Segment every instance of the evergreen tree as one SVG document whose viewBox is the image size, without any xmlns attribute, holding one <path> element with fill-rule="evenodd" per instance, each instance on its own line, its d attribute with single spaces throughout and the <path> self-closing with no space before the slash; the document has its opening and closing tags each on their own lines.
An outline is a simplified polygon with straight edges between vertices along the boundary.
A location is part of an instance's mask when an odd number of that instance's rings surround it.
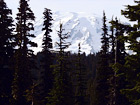
<svg viewBox="0 0 140 105">
<path fill-rule="evenodd" d="M 51 21 L 53 20 L 51 14 L 52 16 L 51 10 L 46 8 L 45 9 L 45 10 L 43 14 L 44 14 L 44 24 L 43 24 L 44 26 L 42 30 L 46 32 L 45 33 L 43 37 L 43 45 L 42 43 L 43 47 L 43 51 L 42 52 L 44 56 L 43 55 L 42 64 L 44 73 L 42 74 L 44 75 L 43 78 L 43 84 L 44 88 L 43 91 L 44 91 L 42 95 L 40 96 L 44 98 L 43 99 L 45 102 L 46 100 L 47 102 L 46 97 L 50 96 L 47 94 L 49 93 L 51 88 L 52 88 L 53 78 L 52 72 L 52 68 L 50 68 L 50 65 L 52 65 L 52 54 L 50 50 L 52 49 L 52 40 L 50 34 L 50 32 L 52 32 L 51 28 L 52 24 Z M 47 103 L 46 101 L 45 103 Z"/>
<path fill-rule="evenodd" d="M 128 101 L 125 96 L 120 93 L 120 90 L 126 86 L 126 82 L 124 81 L 125 79 L 124 72 L 124 68 L 123 66 L 125 62 L 125 58 L 126 54 L 125 49 L 125 42 L 124 44 L 125 39 L 124 35 L 127 31 L 129 26 L 127 25 L 121 24 L 117 19 L 117 17 L 115 21 L 113 20 L 110 22 L 112 26 L 113 28 L 114 26 L 115 32 L 115 48 L 114 52 L 115 51 L 113 55 L 115 55 L 113 56 L 115 57 L 110 59 L 114 59 L 112 63 L 111 61 L 112 71 L 113 73 L 111 74 L 110 83 L 110 99 L 109 104 L 112 105 L 122 105 L 127 104 L 127 105 L 129 104 Z"/>
<path fill-rule="evenodd" d="M 73 105 L 72 96 L 73 95 L 72 92 L 71 84 L 68 73 L 69 71 L 68 65 L 67 62 L 68 62 L 67 59 L 67 52 L 66 54 L 65 50 L 70 44 L 66 42 L 66 39 L 70 36 L 67 34 L 63 34 L 63 31 L 62 24 L 60 24 L 60 30 L 58 31 L 59 41 L 59 42 L 55 43 L 58 45 L 57 64 L 55 65 L 53 65 L 54 71 L 53 69 L 54 78 L 54 82 L 53 87 L 50 92 L 50 96 L 48 98 L 48 104 L 46 105 Z"/>
<path fill-rule="evenodd" d="M 27 105 L 31 104 L 31 99 L 29 98 L 27 93 L 30 88 L 31 90 L 31 88 L 33 84 L 32 82 L 31 71 L 35 65 L 34 66 L 34 61 L 33 56 L 34 58 L 33 51 L 28 47 L 37 47 L 37 44 L 33 42 L 32 42 L 30 38 L 36 37 L 32 34 L 31 35 L 31 31 L 34 30 L 33 23 L 33 22 L 35 19 L 35 17 L 32 11 L 29 7 L 28 2 L 28 0 L 20 0 L 20 5 L 18 9 L 19 11 L 17 15 L 16 21 L 17 19 L 16 28 L 16 41 L 17 49 L 15 57 L 16 60 L 15 71 L 14 79 L 13 84 L 13 96 L 15 100 L 15 105 Z M 30 102 L 27 102 L 28 101 Z"/>
<path fill-rule="evenodd" d="M 0 104 L 3 105 L 8 105 L 10 104 L 11 94 L 11 85 L 13 77 L 12 74 L 13 76 L 12 72 L 13 74 L 12 65 L 12 60 L 14 52 L 14 44 L 15 36 L 13 34 L 13 20 L 11 16 L 9 15 L 12 15 L 12 11 L 9 9 L 4 1 L 5 0 L 0 0 Z"/>
<path fill-rule="evenodd" d="M 116 73 L 111 67 L 110 70 L 111 68 L 111 73 L 109 79 L 109 86 L 110 84 L 109 89 L 108 104 L 111 105 L 115 105 L 116 103 L 115 104 L 116 100 Z M 113 24 L 114 21 L 112 17 L 112 20 L 110 22 L 111 26 L 110 27 L 111 34 L 109 36 L 110 47 L 111 49 L 109 55 L 110 55 L 109 62 L 109 66 L 112 67 L 112 65 L 116 64 L 115 63 L 115 46 L 116 48 L 115 43 L 115 35 L 114 34 L 116 30 L 115 31 L 115 26 Z"/>
<path fill-rule="evenodd" d="M 48 51 L 50 54 L 50 50 L 52 47 L 52 40 L 50 35 L 49 35 L 51 31 L 52 33 L 51 25 L 52 27 L 52 23 L 51 23 L 53 19 L 52 18 L 52 14 L 50 9 L 45 8 L 45 10 L 43 14 L 44 14 L 44 25 L 43 23 L 44 28 L 41 30 L 46 32 L 45 33 L 43 37 L 43 45 L 42 43 L 43 47 L 43 51 Z"/>
<path fill-rule="evenodd" d="M 128 46 L 129 50 L 132 50 L 133 52 L 133 54 L 126 57 L 125 70 L 126 81 L 129 83 L 123 90 L 122 88 L 122 93 L 126 95 L 127 99 L 128 98 L 132 105 L 139 105 L 140 103 L 140 93 L 139 89 L 140 79 L 140 65 L 139 67 L 140 61 L 140 49 L 139 51 L 140 45 L 139 39 L 140 35 L 140 17 L 139 19 L 140 15 L 140 11 L 139 13 L 140 7 L 140 1 L 135 0 L 134 2 L 136 3 L 136 4 L 132 6 L 128 5 L 127 5 L 125 10 L 123 11 L 122 12 L 123 15 L 131 21 L 135 22 L 134 26 L 133 24 L 133 29 L 135 30 L 131 30 L 128 34 L 128 42 L 130 45 Z"/>
<path fill-rule="evenodd" d="M 103 14 L 103 26 L 102 28 L 103 32 L 101 40 L 102 44 L 102 45 L 99 57 L 99 62 L 98 67 L 96 73 L 96 80 L 95 97 L 94 101 L 95 103 L 93 104 L 98 105 L 107 105 L 108 101 L 107 95 L 108 97 L 109 93 L 109 90 L 108 92 L 109 86 L 108 79 L 110 74 L 109 61 L 109 42 L 108 33 L 108 29 L 106 25 L 106 20 L 107 22 L 106 17 L 104 12 Z"/>
<path fill-rule="evenodd" d="M 102 28 L 103 32 L 101 40 L 102 45 L 101 50 L 101 54 L 108 54 L 109 50 L 109 43 L 108 32 L 108 28 L 106 24 L 107 18 L 106 20 L 105 12 L 103 12 L 103 27 Z"/>
<path fill-rule="evenodd" d="M 86 73 L 85 75 L 86 71 L 86 70 L 83 65 L 85 64 L 82 64 L 81 51 L 81 47 L 79 42 L 79 44 L 78 55 L 76 65 L 76 75 L 77 79 L 76 84 L 77 82 L 76 89 L 76 94 L 75 99 L 76 97 L 75 101 L 75 105 L 85 105 L 86 103 Z"/>
</svg>

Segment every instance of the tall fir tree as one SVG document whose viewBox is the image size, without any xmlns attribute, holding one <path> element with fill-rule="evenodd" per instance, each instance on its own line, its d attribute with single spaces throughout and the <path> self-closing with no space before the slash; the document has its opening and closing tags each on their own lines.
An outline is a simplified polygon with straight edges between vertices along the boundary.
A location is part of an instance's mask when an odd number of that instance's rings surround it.
<svg viewBox="0 0 140 105">
<path fill-rule="evenodd" d="M 14 52 L 14 44 L 15 36 L 13 34 L 13 29 L 14 31 L 13 25 L 14 27 L 13 22 L 13 20 L 11 16 L 12 15 L 12 11 L 8 8 L 4 0 L 0 0 L 0 104 L 3 105 L 8 105 L 10 104 L 11 96 L 12 98 L 11 94 L 12 90 L 11 88 L 13 76 L 12 76 L 13 71 L 12 67 L 13 63 L 12 65 L 12 60 Z"/>
<path fill-rule="evenodd" d="M 31 104 L 31 99 L 29 99 L 29 97 L 27 93 L 30 88 L 31 88 L 33 84 L 31 74 L 31 70 L 35 67 L 33 58 L 34 56 L 33 51 L 28 47 L 37 47 L 37 44 L 31 41 L 30 38 L 34 38 L 35 37 L 33 33 L 32 35 L 31 32 L 33 29 L 34 31 L 33 22 L 35 19 L 34 13 L 33 13 L 28 4 L 28 0 L 20 0 L 19 5 L 20 3 L 19 9 L 18 7 L 19 12 L 17 14 L 16 21 L 17 19 L 16 28 L 16 40 L 17 50 L 15 55 L 16 63 L 15 68 L 15 72 L 13 84 L 13 96 L 15 100 L 15 105 L 27 105 Z"/>
<path fill-rule="evenodd" d="M 129 28 L 129 25 L 125 25 L 120 23 L 116 17 L 116 20 L 113 20 L 110 22 L 112 26 L 110 27 L 113 27 L 115 32 L 115 47 L 114 51 L 115 51 L 113 55 L 113 58 L 110 59 L 113 59 L 113 62 L 111 62 L 112 72 L 114 72 L 110 75 L 112 75 L 110 79 L 110 96 L 109 100 L 110 98 L 109 104 L 112 105 L 122 105 L 126 104 L 129 105 L 129 103 L 125 96 L 121 94 L 120 90 L 126 86 L 125 78 L 124 73 L 124 67 L 123 67 L 125 63 L 125 58 L 127 54 L 126 55 L 125 42 L 125 38 L 124 34 L 126 34 Z"/>
<path fill-rule="evenodd" d="M 44 21 L 43 26 L 44 26 L 42 30 L 43 31 L 45 31 L 45 33 L 43 37 L 43 42 L 42 47 L 43 45 L 43 52 L 42 50 L 43 56 L 43 58 L 41 62 L 42 62 L 42 68 L 44 72 L 42 78 L 43 79 L 42 84 L 44 86 L 43 89 L 43 94 L 41 96 L 43 101 L 45 101 L 42 103 L 47 103 L 47 98 L 45 98 L 49 96 L 48 93 L 49 93 L 51 88 L 52 88 L 53 82 L 52 68 L 50 67 L 53 63 L 52 59 L 52 55 L 51 50 L 53 46 L 52 45 L 52 40 L 50 34 L 50 32 L 52 32 L 51 28 L 52 24 L 52 14 L 50 9 L 45 8 L 45 10 L 43 14 L 44 14 Z"/>
<path fill-rule="evenodd" d="M 115 103 L 116 101 L 116 76 L 115 78 L 116 75 L 113 69 L 112 70 L 112 65 L 116 64 L 115 63 L 115 46 L 116 48 L 115 43 L 115 33 L 114 35 L 115 31 L 116 31 L 114 26 L 113 23 L 114 21 L 112 16 L 112 20 L 110 22 L 111 26 L 110 27 L 111 34 L 109 36 L 109 41 L 110 45 L 109 46 L 111 49 L 109 53 L 109 66 L 111 67 L 110 70 L 111 68 L 111 73 L 109 79 L 109 86 L 110 84 L 109 88 L 108 103 L 110 105 L 115 105 L 114 101 Z"/>
<path fill-rule="evenodd" d="M 127 88 L 126 86 L 123 90 L 122 88 L 122 93 L 126 95 L 126 96 L 129 100 L 131 103 L 131 105 L 139 105 L 140 103 L 140 90 L 139 86 L 140 82 L 140 65 L 139 67 L 140 61 L 140 44 L 139 40 L 140 34 L 140 17 L 139 19 L 140 15 L 140 11 L 139 13 L 140 7 L 140 2 L 139 0 L 135 0 L 133 1 L 137 4 L 130 6 L 131 5 L 127 5 L 125 10 L 123 12 L 122 10 L 122 15 L 123 15 L 131 21 L 135 22 L 133 26 L 133 30 L 128 33 L 128 38 L 127 42 L 131 45 L 128 46 L 129 50 L 132 50 L 133 52 L 134 53 L 130 55 L 125 58 L 126 60 L 124 68 L 125 66 L 125 72 L 126 80 L 128 83 Z"/>
<path fill-rule="evenodd" d="M 67 34 L 63 34 L 64 29 L 63 28 L 61 22 L 60 24 L 60 30 L 58 31 L 59 41 L 59 42 L 55 43 L 58 45 L 57 64 L 55 65 L 53 65 L 54 71 L 53 69 L 54 78 L 54 82 L 53 87 L 50 92 L 50 96 L 48 98 L 48 104 L 46 105 L 71 105 L 73 104 L 72 95 L 73 95 L 72 92 L 71 84 L 70 79 L 68 74 L 69 70 L 67 62 L 68 62 L 67 59 L 67 54 L 64 50 L 68 48 L 70 44 L 67 41 L 66 43 L 66 39 L 70 36 Z"/>
<path fill-rule="evenodd" d="M 105 12 L 103 12 L 103 26 L 102 28 L 103 32 L 101 40 L 102 44 L 101 50 L 99 56 L 99 62 L 98 67 L 96 73 L 96 83 L 94 104 L 97 105 L 107 105 L 108 101 L 107 95 L 108 97 L 109 93 L 109 85 L 108 80 L 110 72 L 109 63 L 109 45 L 108 30 L 106 23 L 107 20 L 106 19 Z"/>
</svg>

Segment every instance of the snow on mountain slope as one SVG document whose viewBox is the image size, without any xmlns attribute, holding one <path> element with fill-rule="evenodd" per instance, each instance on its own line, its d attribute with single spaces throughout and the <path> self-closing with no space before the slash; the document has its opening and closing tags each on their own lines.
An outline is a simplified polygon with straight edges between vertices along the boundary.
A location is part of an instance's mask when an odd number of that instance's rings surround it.
<svg viewBox="0 0 140 105">
<path fill-rule="evenodd" d="M 60 22 L 63 23 L 63 28 L 65 29 L 64 33 L 68 33 L 70 34 L 70 38 L 66 41 L 71 42 L 71 46 L 67 49 L 72 52 L 77 52 L 78 48 L 78 44 L 81 43 L 81 50 L 87 54 L 97 52 L 100 50 L 101 44 L 100 40 L 101 36 L 102 29 L 101 31 L 102 23 L 102 17 L 100 17 L 94 14 L 90 14 L 79 12 L 81 13 L 67 12 L 55 12 L 53 15 L 53 19 L 54 19 L 52 28 L 53 32 L 51 34 L 53 42 L 54 50 L 56 46 L 55 42 L 57 42 L 58 41 L 57 30 L 59 30 L 59 26 Z M 34 33 L 36 36 L 36 37 L 33 41 L 38 43 L 38 47 L 32 49 L 36 52 L 34 53 L 38 52 L 42 50 L 42 40 L 44 32 L 42 32 L 43 23 L 43 19 L 41 19 L 35 23 L 35 29 Z"/>
</svg>

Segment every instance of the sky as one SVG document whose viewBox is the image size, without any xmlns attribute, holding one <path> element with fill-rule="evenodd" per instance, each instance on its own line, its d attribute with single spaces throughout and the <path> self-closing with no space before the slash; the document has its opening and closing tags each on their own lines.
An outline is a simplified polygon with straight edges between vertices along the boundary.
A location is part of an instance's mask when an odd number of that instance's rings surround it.
<svg viewBox="0 0 140 105">
<path fill-rule="evenodd" d="M 121 14 L 121 10 L 123 10 L 125 9 L 125 5 L 132 5 L 134 4 L 134 0 L 30 0 L 29 3 L 30 6 L 35 15 L 37 20 L 44 16 L 43 15 L 44 8 L 48 8 L 52 10 L 52 12 L 60 11 L 67 12 L 85 12 L 97 14 L 97 15 L 102 16 L 103 12 L 104 11 L 105 11 L 107 18 L 110 19 L 112 18 L 112 16 L 116 17 L 116 16 L 122 21 L 126 21 L 127 23 L 127 19 L 123 16 Z M 17 8 L 19 7 L 19 0 L 5 0 L 5 1 L 7 4 L 8 8 L 12 9 L 13 11 L 13 15 L 14 19 L 16 17 L 16 13 L 18 12 Z"/>
</svg>

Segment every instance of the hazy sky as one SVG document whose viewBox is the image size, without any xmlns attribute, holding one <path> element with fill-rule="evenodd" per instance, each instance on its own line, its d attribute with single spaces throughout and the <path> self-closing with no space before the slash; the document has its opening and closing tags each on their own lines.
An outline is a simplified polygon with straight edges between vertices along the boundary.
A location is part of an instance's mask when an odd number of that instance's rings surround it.
<svg viewBox="0 0 140 105">
<path fill-rule="evenodd" d="M 130 5 L 134 4 L 133 0 L 30 0 L 30 2 L 29 3 L 31 8 L 35 14 L 38 20 L 39 19 L 43 16 L 42 12 L 43 13 L 45 7 L 51 9 L 52 11 L 53 12 L 58 11 L 75 12 L 85 12 L 94 13 L 98 15 L 102 16 L 103 10 L 105 10 L 108 19 L 112 17 L 112 15 L 116 16 L 122 20 L 125 21 L 127 20 L 123 17 L 125 16 L 121 16 L 121 12 L 120 11 L 125 8 L 124 5 L 126 5 L 130 4 Z M 16 16 L 15 14 L 17 13 L 17 9 L 19 5 L 19 0 L 5 0 L 5 1 L 10 9 L 13 9 L 13 13 L 14 17 Z"/>
</svg>

